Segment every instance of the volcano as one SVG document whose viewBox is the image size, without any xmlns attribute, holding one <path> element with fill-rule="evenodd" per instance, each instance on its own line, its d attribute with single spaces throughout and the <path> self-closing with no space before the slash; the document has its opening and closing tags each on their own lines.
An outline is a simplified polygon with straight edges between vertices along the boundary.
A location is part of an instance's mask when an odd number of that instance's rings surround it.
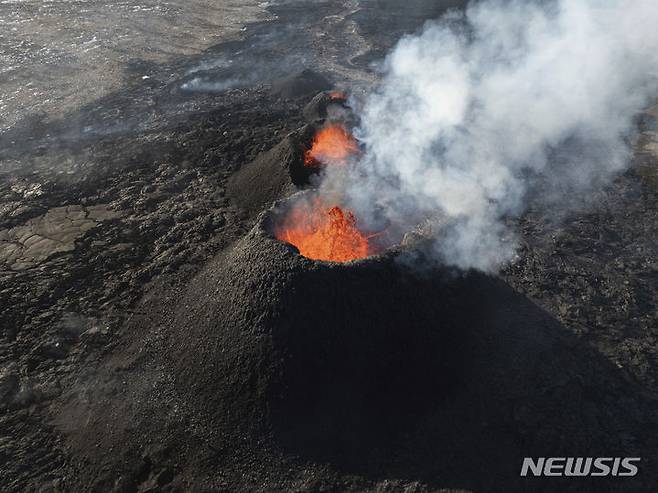
<svg viewBox="0 0 658 493">
<path fill-rule="evenodd" d="M 584 455 L 604 456 L 619 449 L 634 457 L 655 444 L 652 434 L 638 435 L 633 431 L 655 425 L 654 400 L 643 394 L 597 351 L 569 335 L 556 319 L 500 279 L 475 272 L 460 272 L 432 264 L 413 243 L 345 263 L 308 259 L 294 246 L 275 237 L 276 226 L 295 196 L 261 213 L 251 231 L 219 255 L 176 294 L 158 298 L 156 289 L 139 305 L 145 314 L 134 319 L 126 334 L 126 344 L 94 378 L 105 383 L 86 390 L 84 405 L 74 398 L 59 411 L 58 426 L 65 426 L 73 447 L 91 463 L 120 472 L 131 485 L 149 475 L 172 478 L 182 468 L 201 489 L 221 489 L 226 474 L 244 490 L 253 485 L 243 471 L 251 470 L 273 482 L 265 490 L 292 485 L 276 475 L 293 467 L 323 478 L 323 463 L 344 474 L 375 478 L 417 478 L 435 489 L 457 486 L 472 491 L 532 491 L 534 478 L 519 478 L 515 457 Z M 581 492 L 583 483 L 568 478 L 560 483 L 560 491 Z M 121 464 L 101 452 L 109 448 L 122 449 Z M 150 436 L 158 436 L 157 447 L 147 446 Z M 347 489 L 358 492 L 367 486 L 360 483 Z"/>
<path fill-rule="evenodd" d="M 171 361 L 161 370 L 173 378 L 175 401 L 183 401 L 192 421 L 226 449 L 226 461 L 235 465 L 259 448 L 273 462 L 281 454 L 329 463 L 343 471 L 369 475 L 387 474 L 420 477 L 434 485 L 455 484 L 475 490 L 522 488 L 507 472 L 509 457 L 564 454 L 569 449 L 597 455 L 622 446 L 631 453 L 642 443 L 620 443 L 623 433 L 606 431 L 634 429 L 653 403 L 633 395 L 634 390 L 602 356 L 569 338 L 554 318 L 499 279 L 475 272 L 457 272 L 438 265 L 429 270 L 422 252 L 410 247 L 399 247 L 347 263 L 316 261 L 303 256 L 297 248 L 275 237 L 276 225 L 291 199 L 262 212 L 252 230 L 236 244 L 215 258 L 185 289 L 158 326 Z M 565 483 L 564 491 L 581 491 L 569 485 Z M 147 356 L 142 368 L 152 368 Z"/>
<path fill-rule="evenodd" d="M 300 190 L 318 184 L 321 178 L 313 179 L 327 166 L 344 166 L 359 153 L 358 143 L 348 130 L 348 126 L 352 123 L 352 116 L 343 99 L 321 91 L 306 107 L 304 112 L 310 123 L 289 134 L 274 147 L 260 154 L 252 161 L 241 167 L 228 183 L 228 193 L 238 205 L 250 214 L 254 215 L 268 207 L 276 200 L 284 198 Z M 339 122 L 330 117 L 330 107 L 340 108 Z"/>
<path fill-rule="evenodd" d="M 405 254 L 400 248 L 346 263 L 316 261 L 303 256 L 297 248 L 274 237 L 282 210 L 286 210 L 290 199 L 263 213 L 250 233 L 195 281 L 213 296 L 187 310 L 169 327 L 179 388 L 190 390 L 204 406 L 215 410 L 218 421 L 224 421 L 231 401 L 249 402 L 258 410 L 260 426 L 273 430 L 285 446 L 337 450 L 352 454 L 350 447 L 358 437 L 373 439 L 393 425 L 392 420 L 419 412 L 436 399 L 442 400 L 459 379 L 453 376 L 463 373 L 463 360 L 454 357 L 454 343 L 471 310 L 465 307 L 476 300 L 473 296 L 463 296 L 462 290 L 475 281 L 469 277 L 451 279 L 447 273 L 420 280 L 404 263 Z"/>
<path fill-rule="evenodd" d="M 305 165 L 305 155 L 311 147 L 312 140 L 317 131 L 315 125 L 309 124 L 300 129 L 290 133 L 280 142 L 269 150 L 259 155 L 251 162 L 244 165 L 231 179 L 228 184 L 228 193 L 239 206 L 251 214 L 256 214 L 268 207 L 276 200 L 283 198 L 310 184 L 310 180 L 316 170 Z"/>
</svg>

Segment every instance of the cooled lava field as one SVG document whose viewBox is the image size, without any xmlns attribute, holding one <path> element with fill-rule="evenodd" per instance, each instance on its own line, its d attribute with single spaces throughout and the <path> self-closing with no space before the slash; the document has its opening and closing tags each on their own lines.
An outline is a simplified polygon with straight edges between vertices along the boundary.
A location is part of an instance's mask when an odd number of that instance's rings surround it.
<svg viewBox="0 0 658 493">
<path fill-rule="evenodd" d="M 466 3 L 458 1 L 341 0 L 249 2 L 1 2 L 0 95 L 0 491 L 149 491 L 600 492 L 658 491 L 658 108 L 655 97 L 634 115 L 628 165 L 592 191 L 585 204 L 561 214 L 548 214 L 541 200 L 530 201 L 521 215 L 503 218 L 518 244 L 514 257 L 495 271 L 449 265 L 434 259 L 427 230 L 450 226 L 420 220 L 409 229 L 388 223 L 360 231 L 349 211 L 334 207 L 329 222 L 298 225 L 321 206 L 313 194 L 330 186 L 322 162 L 347 167 L 368 147 L 349 132 L 359 126 L 359 105 L 383 78 L 382 60 L 401 37 L 418 32 L 426 22 Z M 640 457 L 639 473 L 634 477 L 519 477 L 523 457 Z M 326 246 L 338 227 L 345 242 L 340 251 Z"/>
</svg>

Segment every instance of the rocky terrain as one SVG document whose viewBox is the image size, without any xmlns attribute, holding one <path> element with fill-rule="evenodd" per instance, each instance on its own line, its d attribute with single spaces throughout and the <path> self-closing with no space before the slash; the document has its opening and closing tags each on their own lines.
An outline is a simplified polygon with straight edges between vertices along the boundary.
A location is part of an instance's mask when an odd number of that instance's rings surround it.
<svg viewBox="0 0 658 493">
<path fill-rule="evenodd" d="M 177 303 L 210 293 L 192 291 L 186 286 L 204 267 L 217 265 L 227 249 L 253 228 L 253 218 L 227 192 L 229 178 L 245 165 L 304 125 L 303 107 L 322 88 L 320 83 L 300 83 L 293 75 L 310 67 L 335 85 L 357 90 L 377 79 L 371 64 L 402 34 L 458 2 L 282 2 L 238 11 L 227 1 L 214 16 L 203 3 L 169 8 L 194 13 L 170 33 L 179 16 L 162 18 L 150 34 L 139 35 L 120 48 L 102 45 L 109 58 L 67 54 L 76 68 L 57 81 L 50 103 L 42 92 L 23 94 L 62 23 L 77 8 L 67 2 L 48 3 L 59 12 L 35 12 L 31 2 L 0 4 L 0 18 L 26 33 L 39 25 L 40 47 L 13 42 L 3 53 L 17 67 L 2 79 L 2 134 L 0 134 L 0 474 L 3 491 L 151 491 L 198 487 L 218 490 L 375 491 L 440 491 L 444 487 L 486 492 L 503 485 L 508 491 L 530 488 L 532 491 L 565 491 L 549 483 L 521 485 L 503 477 L 496 465 L 511 464 L 510 477 L 517 480 L 519 456 L 494 464 L 499 472 L 494 478 L 474 477 L 477 460 L 458 471 L 459 456 L 447 462 L 431 454 L 452 452 L 433 448 L 420 437 L 403 441 L 405 454 L 388 442 L 362 459 L 341 462 L 334 453 L 320 455 L 303 447 L 277 448 L 271 435 L 259 442 L 239 435 L 212 435 L 205 417 L 187 404 L 170 371 L 172 351 L 161 327 L 183 309 Z M 658 390 L 657 271 L 658 110 L 655 107 L 638 116 L 639 135 L 631 168 L 600 193 L 589 207 L 553 223 L 532 209 L 517 223 L 522 246 L 517 259 L 500 276 L 499 303 L 522 307 L 530 331 L 537 320 L 548 320 L 549 340 L 562 338 L 571 350 L 539 360 L 537 374 L 544 375 L 536 394 L 518 392 L 518 402 L 526 395 L 556 395 L 576 402 L 595 388 L 594 396 L 585 397 L 591 407 L 583 410 L 574 423 L 597 419 L 620 428 L 603 428 L 610 439 L 592 438 L 591 449 L 603 454 L 643 455 L 642 473 L 636 481 L 600 487 L 597 491 L 652 491 L 656 479 L 658 444 L 654 443 Z M 549 409 L 558 413 L 556 423 L 578 413 L 578 406 L 542 407 L 550 398 L 531 400 L 527 407 L 514 406 L 514 416 L 497 421 L 518 430 L 515 436 L 480 423 L 472 429 L 510 440 L 500 450 L 511 453 L 532 436 Z M 116 9 L 90 2 L 99 24 L 114 25 Z M 505 336 L 511 342 L 524 320 L 516 319 Z M 107 73 L 107 84 L 84 67 Z M 480 446 L 476 441 L 463 444 L 461 454 Z M 80 80 L 77 73 L 89 74 L 74 88 L 66 80 Z M 623 447 L 612 451 L 598 449 L 603 443 Z M 443 417 L 467 425 L 448 412 Z M 428 429 L 440 428 L 429 417 Z M 43 87 L 51 87 L 51 79 L 42 80 Z"/>
</svg>

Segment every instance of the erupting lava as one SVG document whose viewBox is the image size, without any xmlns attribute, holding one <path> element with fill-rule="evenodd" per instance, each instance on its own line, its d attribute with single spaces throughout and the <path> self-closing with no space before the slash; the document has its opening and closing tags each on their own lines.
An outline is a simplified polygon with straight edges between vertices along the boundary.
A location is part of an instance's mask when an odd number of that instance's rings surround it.
<svg viewBox="0 0 658 493">
<path fill-rule="evenodd" d="M 334 100 L 340 100 L 344 101 L 348 99 L 347 98 L 346 94 L 340 91 L 332 91 L 329 93 L 329 97 Z"/>
<path fill-rule="evenodd" d="M 326 164 L 346 164 L 348 157 L 357 153 L 359 149 L 356 141 L 348 131 L 341 125 L 329 125 L 319 130 L 314 137 L 312 145 L 310 149 L 306 151 L 304 159 L 305 166 L 317 166 L 320 162 Z"/>
<path fill-rule="evenodd" d="M 295 204 L 282 221 L 275 228 L 275 234 L 276 238 L 296 246 L 302 255 L 312 259 L 345 262 L 366 257 L 371 254 L 376 253 L 369 243 L 369 237 L 360 231 L 356 226 L 356 219 L 350 211 L 344 211 L 338 206 L 328 207 L 317 199 L 311 202 L 302 201 Z"/>
</svg>

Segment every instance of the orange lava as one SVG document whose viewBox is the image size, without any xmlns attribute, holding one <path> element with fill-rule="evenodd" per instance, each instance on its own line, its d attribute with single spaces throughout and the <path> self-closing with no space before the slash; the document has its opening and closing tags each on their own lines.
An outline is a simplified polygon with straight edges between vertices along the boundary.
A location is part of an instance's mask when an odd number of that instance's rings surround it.
<svg viewBox="0 0 658 493">
<path fill-rule="evenodd" d="M 329 125 L 319 130 L 314 137 L 312 145 L 310 149 L 306 151 L 304 159 L 305 166 L 317 166 L 319 163 L 332 165 L 336 164 L 343 165 L 347 163 L 347 159 L 358 152 L 358 147 L 357 142 L 347 130 L 341 125 Z"/>
<path fill-rule="evenodd" d="M 351 211 L 343 211 L 339 206 L 328 207 L 317 199 L 312 202 L 301 201 L 294 205 L 280 224 L 276 226 L 275 231 L 276 238 L 296 246 L 302 255 L 311 259 L 343 262 L 363 258 L 375 253 L 369 243 L 369 238 L 356 227 L 356 219 Z"/>
<path fill-rule="evenodd" d="M 339 100 L 347 100 L 347 98 L 346 94 L 340 91 L 333 91 L 329 93 L 329 97 L 332 99 Z"/>
</svg>

